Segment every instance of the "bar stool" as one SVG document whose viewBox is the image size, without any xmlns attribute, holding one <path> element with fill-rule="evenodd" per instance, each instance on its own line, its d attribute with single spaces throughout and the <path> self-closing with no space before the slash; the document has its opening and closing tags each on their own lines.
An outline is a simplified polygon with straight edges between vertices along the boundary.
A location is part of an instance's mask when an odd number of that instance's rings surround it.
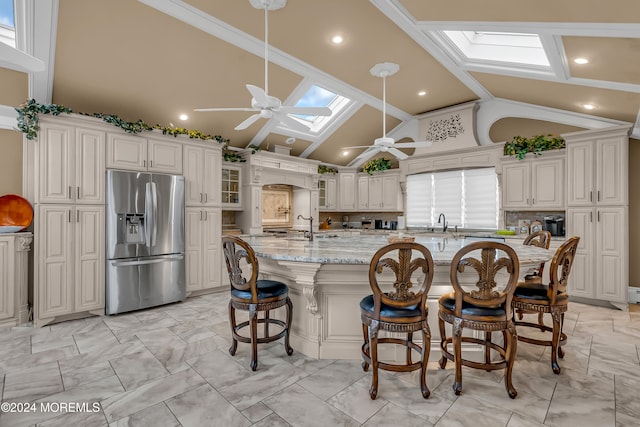
<svg viewBox="0 0 640 427">
<path fill-rule="evenodd" d="M 519 272 L 519 262 L 515 251 L 506 244 L 493 241 L 480 241 L 465 246 L 457 252 L 451 263 L 450 278 L 454 291 L 440 297 L 438 314 L 441 339 L 441 352 L 440 367 L 444 369 L 448 360 L 455 361 L 455 381 L 453 387 L 455 394 L 459 395 L 462 390 L 462 366 L 485 370 L 505 369 L 505 386 L 510 398 L 515 398 L 518 394 L 512 384 L 512 370 L 516 354 L 517 340 L 511 305 L 514 290 L 516 286 Z M 480 362 L 464 359 L 462 355 L 462 343 L 478 344 L 484 346 L 484 362 Z M 477 289 L 467 290 L 461 285 L 460 274 L 464 272 L 466 267 L 471 267 L 478 273 L 478 279 L 475 285 Z M 507 275 L 504 286 L 497 290 L 496 275 L 501 269 L 506 269 Z M 462 335 L 465 328 L 484 332 L 484 339 Z M 502 332 L 504 342 L 502 346 L 491 341 L 491 334 L 498 331 Z M 445 327 L 445 322 L 452 325 L 452 336 L 447 338 Z M 497 361 L 491 361 L 491 350 L 496 351 L 501 358 Z M 480 252 L 480 258 L 469 256 L 473 251 Z M 497 251 L 504 253 L 506 257 L 497 257 Z M 453 353 L 447 348 L 451 344 L 453 348 Z"/>
<path fill-rule="evenodd" d="M 546 249 L 549 249 L 551 239 L 551 235 L 549 231 L 540 230 L 540 231 L 530 233 L 523 242 L 523 245 L 527 245 L 534 246 Z M 533 273 L 525 275 L 525 283 L 542 283 L 542 278 L 545 265 L 543 261 Z M 517 309 L 516 312 L 519 320 L 523 320 L 525 312 L 521 309 Z M 543 320 L 542 313 L 539 313 L 538 320 L 539 324 L 543 324 Z"/>
<path fill-rule="evenodd" d="M 235 355 L 238 342 L 251 343 L 251 369 L 256 372 L 258 360 L 257 344 L 268 343 L 284 337 L 284 344 L 287 355 L 291 355 L 294 351 L 289 344 L 289 339 L 292 317 L 292 304 L 288 294 L 288 287 L 282 282 L 270 280 L 258 280 L 259 267 L 257 259 L 253 250 L 247 242 L 235 236 L 223 236 L 222 241 L 224 255 L 231 286 L 231 298 L 229 302 L 229 313 L 232 335 L 232 344 L 229 350 L 231 355 Z M 286 305 L 286 322 L 276 319 L 270 318 L 269 311 Z M 249 312 L 249 320 L 236 324 L 235 310 L 244 310 Z M 275 335 L 269 335 L 269 325 L 277 325 L 283 329 Z M 257 337 L 258 323 L 264 324 L 264 337 Z M 238 331 L 249 326 L 250 336 L 242 336 Z M 244 263 L 251 271 L 246 276 L 241 267 L 241 262 L 244 258 Z M 264 312 L 264 318 L 258 319 L 258 312 Z"/>
<path fill-rule="evenodd" d="M 567 337 L 563 330 L 564 314 L 568 308 L 567 283 L 580 238 L 572 236 L 557 249 L 551 262 L 548 284 L 525 282 L 519 283 L 515 290 L 512 305 L 514 309 L 526 312 L 539 313 L 538 324 L 519 320 L 515 322 L 517 328 L 527 327 L 536 328 L 543 332 L 552 332 L 551 340 L 534 339 L 518 333 L 518 340 L 533 344 L 551 347 L 551 365 L 554 373 L 559 374 L 561 370 L 557 360 L 558 356 L 563 359 L 564 353 L 561 347 L 566 343 Z M 552 327 L 544 325 L 543 314 L 550 314 L 552 319 Z"/>
<path fill-rule="evenodd" d="M 373 294 L 367 296 L 361 300 L 360 306 L 364 343 L 361 350 L 363 360 L 362 367 L 366 372 L 371 364 L 373 376 L 369 393 L 372 400 L 376 399 L 378 387 L 378 369 L 399 372 L 421 370 L 420 381 L 421 391 L 424 398 L 428 398 L 430 394 L 426 384 L 427 365 L 430 349 L 431 334 L 427 320 L 428 309 L 426 303 L 427 294 L 432 283 L 434 264 L 431 254 L 427 248 L 415 242 L 398 242 L 384 246 L 375 253 L 370 263 L 369 272 L 369 281 Z M 379 361 L 378 350 L 379 344 L 392 344 L 401 345 L 406 348 L 406 360 L 404 364 L 394 364 Z M 380 329 L 394 333 L 406 333 L 406 339 L 391 337 L 378 337 Z M 412 276 L 417 272 L 423 275 L 418 288 L 413 287 Z M 422 346 L 413 342 L 413 334 L 417 331 L 422 331 Z M 395 274 L 395 280 L 391 281 L 382 275 L 386 268 Z M 411 354 L 412 350 L 420 353 L 420 359 L 413 363 Z M 381 287 L 388 283 L 386 293 Z"/>
</svg>

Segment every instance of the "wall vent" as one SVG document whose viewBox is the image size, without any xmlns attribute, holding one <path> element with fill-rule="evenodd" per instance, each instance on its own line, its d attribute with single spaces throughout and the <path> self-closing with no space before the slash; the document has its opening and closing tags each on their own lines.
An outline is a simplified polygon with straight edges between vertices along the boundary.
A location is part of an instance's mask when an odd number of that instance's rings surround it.
<svg viewBox="0 0 640 427">
<path fill-rule="evenodd" d="M 629 303 L 640 304 L 640 287 L 629 287 L 629 291 L 628 289 L 629 295 Z"/>
</svg>

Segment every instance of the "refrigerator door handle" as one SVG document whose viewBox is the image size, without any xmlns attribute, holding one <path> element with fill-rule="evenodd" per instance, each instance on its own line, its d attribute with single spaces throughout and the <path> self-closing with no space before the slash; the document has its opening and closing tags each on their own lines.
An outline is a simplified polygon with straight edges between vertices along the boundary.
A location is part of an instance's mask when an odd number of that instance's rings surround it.
<svg viewBox="0 0 640 427">
<path fill-rule="evenodd" d="M 152 231 L 151 229 L 152 225 L 155 221 L 153 209 L 151 183 L 145 183 L 145 188 L 145 245 L 148 247 L 152 247 L 152 242 L 151 237 Z"/>
<path fill-rule="evenodd" d="M 158 201 L 157 186 L 155 182 L 151 182 L 152 202 L 153 218 L 152 227 L 151 246 L 155 246 L 157 239 L 157 228 L 158 230 L 157 219 Z"/>
<path fill-rule="evenodd" d="M 112 260 L 111 265 L 115 267 L 133 266 L 138 265 L 145 265 L 152 264 L 161 263 L 169 261 L 178 261 L 184 259 L 184 255 L 179 254 L 177 255 L 170 255 L 159 257 L 132 260 L 122 261 Z"/>
</svg>

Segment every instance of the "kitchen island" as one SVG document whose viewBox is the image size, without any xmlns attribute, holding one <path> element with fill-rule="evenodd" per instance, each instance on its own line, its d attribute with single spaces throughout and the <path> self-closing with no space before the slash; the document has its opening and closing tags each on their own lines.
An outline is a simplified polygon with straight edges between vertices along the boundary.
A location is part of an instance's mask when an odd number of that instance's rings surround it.
<svg viewBox="0 0 640 427">
<path fill-rule="evenodd" d="M 369 263 L 374 253 L 381 247 L 387 244 L 388 235 L 339 236 L 333 233 L 317 234 L 312 242 L 300 236 L 288 235 L 281 237 L 263 235 L 251 236 L 242 236 L 253 248 L 259 260 L 260 278 L 282 281 L 289 286 L 289 293 L 293 303 L 293 317 L 291 343 L 294 349 L 310 357 L 334 359 L 359 359 L 363 339 L 359 308 L 359 301 L 371 292 L 368 280 Z M 432 335 L 432 352 L 440 350 L 435 343 L 439 341 L 437 322 L 438 298 L 452 289 L 449 280 L 450 261 L 458 250 L 469 241 L 463 238 L 419 236 L 414 240 L 430 249 L 435 265 L 434 277 L 428 298 L 429 322 Z M 553 251 L 506 241 L 514 248 L 519 257 L 521 274 L 529 267 L 552 259 Z M 391 353 L 387 357 L 396 358 Z"/>
</svg>

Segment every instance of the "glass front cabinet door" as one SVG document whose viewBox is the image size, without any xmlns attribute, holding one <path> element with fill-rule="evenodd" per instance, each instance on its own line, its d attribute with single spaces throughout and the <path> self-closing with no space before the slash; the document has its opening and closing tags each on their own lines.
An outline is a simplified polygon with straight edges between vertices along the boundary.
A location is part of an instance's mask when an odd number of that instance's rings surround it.
<svg viewBox="0 0 640 427">
<path fill-rule="evenodd" d="M 241 187 L 241 172 L 240 167 L 232 166 L 223 164 L 222 169 L 222 205 L 223 209 L 238 210 L 242 208 L 240 191 Z"/>
</svg>

